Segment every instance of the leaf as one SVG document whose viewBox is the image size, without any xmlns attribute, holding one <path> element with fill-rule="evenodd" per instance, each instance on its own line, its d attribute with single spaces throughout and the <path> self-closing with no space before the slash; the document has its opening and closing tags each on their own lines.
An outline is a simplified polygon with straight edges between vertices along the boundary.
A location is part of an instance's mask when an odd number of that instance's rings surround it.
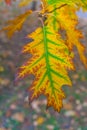
<svg viewBox="0 0 87 130">
<path fill-rule="evenodd" d="M 41 117 L 39 117 L 36 119 L 36 123 L 39 125 L 42 125 L 44 123 L 45 119 L 46 118 Z"/>
<path fill-rule="evenodd" d="M 68 4 L 66 5 L 74 6 L 83 7 L 84 8 L 85 7 L 87 11 L 87 1 L 85 0 L 77 0 L 79 1 L 75 0 L 77 1 L 73 0 L 68 0 L 70 1 L 66 0 L 46 0 L 49 5 L 53 5 L 60 4 L 60 5 L 64 3 Z"/>
<path fill-rule="evenodd" d="M 77 2 L 73 0 L 68 0 L 70 1 L 66 0 L 47 0 L 47 1 L 49 5 L 54 4 L 52 5 L 56 4 L 60 4 L 60 5 L 64 3 L 69 4 L 67 5 L 71 5 Z"/>
<path fill-rule="evenodd" d="M 26 6 L 27 5 L 31 2 L 33 1 L 31 0 L 21 0 L 21 2 L 19 4 L 20 7 Z"/>
<path fill-rule="evenodd" d="M 78 20 L 76 14 L 76 10 L 75 8 L 66 6 L 66 7 L 60 9 L 60 14 L 57 15 L 57 17 L 62 29 L 64 29 L 66 32 L 66 43 L 69 49 L 69 50 L 73 51 L 73 47 L 76 46 L 78 50 L 78 52 L 80 56 L 81 61 L 83 62 L 86 68 L 87 68 L 87 59 L 84 54 L 85 50 L 84 44 L 83 46 L 81 42 L 80 43 L 80 38 L 83 38 L 83 36 L 82 32 L 77 29 L 76 30 L 77 23 L 78 25 Z"/>
<path fill-rule="evenodd" d="M 64 92 L 62 90 L 62 86 L 65 85 L 70 85 L 71 87 L 71 82 L 69 78 L 67 73 L 67 69 L 74 69 L 74 67 L 71 61 L 71 58 L 65 51 L 67 48 L 60 36 L 60 35 L 55 33 L 52 27 L 46 26 L 42 27 L 44 28 L 39 28 L 34 32 L 27 37 L 29 37 L 35 40 L 34 41 L 24 46 L 23 53 L 31 53 L 33 56 L 30 61 L 27 61 L 19 70 L 18 77 L 16 78 L 23 78 L 27 75 L 32 74 L 34 74 L 36 78 L 35 79 L 31 87 L 30 88 L 31 93 L 30 97 L 30 101 L 37 97 L 41 94 L 44 94 L 46 97 L 47 95 L 47 107 L 52 106 L 53 106 L 55 110 L 60 111 L 60 110 L 62 106 L 62 101 L 65 96 Z M 39 40 L 38 38 L 39 36 Z"/>
<path fill-rule="evenodd" d="M 48 16 L 48 18 L 46 22 L 52 26 L 53 26 L 54 29 L 57 33 L 57 31 L 62 29 L 63 30 L 64 30 L 66 35 L 65 40 L 67 46 L 70 52 L 74 52 L 73 51 L 74 46 L 76 46 L 78 50 L 78 52 L 80 56 L 81 61 L 83 62 L 86 68 L 87 68 L 87 59 L 84 54 L 85 50 L 85 48 L 80 41 L 80 38 L 83 38 L 83 36 L 82 32 L 77 29 L 76 28 L 76 27 L 78 23 L 78 19 L 76 13 L 77 9 L 74 7 L 66 5 L 67 6 L 63 6 L 57 10 L 54 9 L 58 7 L 58 5 L 53 5 L 55 6 L 51 6 L 47 9 L 49 13 L 50 12 L 53 10 L 54 10 L 50 15 L 48 14 L 47 18 Z"/>
<path fill-rule="evenodd" d="M 11 0 L 5 0 L 5 1 L 7 5 L 11 5 Z"/>
<path fill-rule="evenodd" d="M 18 30 L 21 30 L 23 24 L 26 20 L 27 18 L 32 12 L 33 11 L 29 10 L 23 14 L 19 16 L 13 20 L 8 21 L 8 26 L 5 27 L 1 30 L 4 31 L 2 30 L 7 31 L 7 34 L 9 38 L 12 37 L 13 33 Z"/>
<path fill-rule="evenodd" d="M 0 72 L 3 72 L 4 71 L 4 67 L 0 65 Z"/>
</svg>

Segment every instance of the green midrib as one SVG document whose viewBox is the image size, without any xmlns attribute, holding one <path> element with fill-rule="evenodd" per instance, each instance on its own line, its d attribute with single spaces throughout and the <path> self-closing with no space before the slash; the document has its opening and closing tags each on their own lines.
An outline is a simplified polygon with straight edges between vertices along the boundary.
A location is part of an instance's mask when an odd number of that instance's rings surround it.
<svg viewBox="0 0 87 130">
<path fill-rule="evenodd" d="M 43 28 L 44 42 L 44 49 L 45 53 L 44 51 L 45 55 L 46 66 L 48 78 L 50 82 L 50 86 L 51 86 L 53 91 L 54 91 L 53 87 L 54 89 L 53 82 L 51 72 L 51 70 L 49 62 L 49 56 L 48 45 L 47 36 L 46 31 L 47 33 L 46 29 L 45 25 Z"/>
<path fill-rule="evenodd" d="M 52 89 L 52 95 L 56 96 L 55 97 L 56 102 L 58 102 L 57 97 L 55 93 L 55 88 L 54 84 L 51 73 L 52 73 L 51 68 L 49 62 L 49 53 L 48 48 L 50 47 L 48 47 L 47 34 L 46 27 L 44 25 L 43 29 L 44 39 L 44 45 L 45 55 L 46 65 L 48 78 L 50 82 L 50 86 Z"/>
</svg>

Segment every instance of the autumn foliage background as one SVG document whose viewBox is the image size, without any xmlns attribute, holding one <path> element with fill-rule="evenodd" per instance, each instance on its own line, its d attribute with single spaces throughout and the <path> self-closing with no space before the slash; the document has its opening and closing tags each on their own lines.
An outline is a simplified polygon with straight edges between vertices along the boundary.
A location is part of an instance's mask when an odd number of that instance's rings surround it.
<svg viewBox="0 0 87 130">
<path fill-rule="evenodd" d="M 38 21 L 34 15 L 34 17 L 30 17 L 30 20 L 26 22 L 21 32 L 17 33 L 10 39 L 7 38 L 5 33 L 4 32 L 0 33 L 0 127 L 4 130 L 16 130 L 26 130 L 45 130 L 76 130 L 74 129 L 79 130 L 79 129 L 86 130 L 87 128 L 86 122 L 87 122 L 87 88 L 86 90 L 87 82 L 87 72 L 84 68 L 79 59 L 79 55 L 76 55 L 75 60 L 74 58 L 77 67 L 76 71 L 69 74 L 71 78 L 73 83 L 73 87 L 71 88 L 63 88 L 66 94 L 67 94 L 67 98 L 64 102 L 64 106 L 60 114 L 55 112 L 50 108 L 47 112 L 45 109 L 46 105 L 46 101 L 44 97 L 42 96 L 37 100 L 36 100 L 29 105 L 27 101 L 27 96 L 28 94 L 27 89 L 29 85 L 30 84 L 31 84 L 34 77 L 32 76 L 29 77 L 22 81 L 19 81 L 16 85 L 14 81 L 15 77 L 15 73 L 17 72 L 17 68 L 24 62 L 24 60 L 32 56 L 30 55 L 25 56 L 21 54 L 20 50 L 21 50 L 23 45 L 30 41 L 30 39 L 26 39 L 26 35 L 31 32 L 35 30 L 38 26 Z M 25 7 L 21 9 L 17 7 L 17 3 L 13 2 L 12 6 L 8 6 L 4 3 L 1 2 L 0 9 L 0 28 L 4 27 L 6 24 L 5 22 L 9 19 L 11 19 L 19 14 L 23 13 L 26 9 Z M 79 28 L 84 32 L 85 38 L 85 39 L 81 41 L 87 46 L 86 41 L 87 43 L 86 35 L 87 37 L 86 24 L 86 18 L 80 18 L 79 24 L 78 28 Z M 75 53 L 77 53 L 76 49 L 75 48 Z"/>
</svg>

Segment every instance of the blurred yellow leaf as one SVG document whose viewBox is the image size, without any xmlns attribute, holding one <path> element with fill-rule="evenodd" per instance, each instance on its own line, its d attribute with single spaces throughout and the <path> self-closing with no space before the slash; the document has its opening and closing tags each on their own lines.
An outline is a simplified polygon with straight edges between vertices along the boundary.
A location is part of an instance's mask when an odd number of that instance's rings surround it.
<svg viewBox="0 0 87 130">
<path fill-rule="evenodd" d="M 0 66 L 0 72 L 3 72 L 4 71 L 4 67 L 2 66 Z"/>
<path fill-rule="evenodd" d="M 37 124 L 40 125 L 46 120 L 42 117 L 38 117 L 37 120 Z"/>
<path fill-rule="evenodd" d="M 33 11 L 29 10 L 27 11 L 23 14 L 12 20 L 8 21 L 8 26 L 4 27 L 2 30 L 3 32 L 3 30 L 7 31 L 8 38 L 9 37 L 11 37 L 12 36 L 14 32 L 18 30 L 19 31 L 22 27 L 22 26 L 26 20 L 27 18 L 32 12 Z"/>
<path fill-rule="evenodd" d="M 20 7 L 22 7 L 27 5 L 33 0 L 21 0 L 21 2 L 19 4 Z"/>
</svg>

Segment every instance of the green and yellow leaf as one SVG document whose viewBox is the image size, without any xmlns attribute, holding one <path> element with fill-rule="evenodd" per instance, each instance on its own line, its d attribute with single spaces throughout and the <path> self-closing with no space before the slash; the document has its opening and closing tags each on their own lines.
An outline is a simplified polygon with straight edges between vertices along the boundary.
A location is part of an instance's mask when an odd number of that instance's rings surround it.
<svg viewBox="0 0 87 130">
<path fill-rule="evenodd" d="M 38 28 L 36 31 L 29 35 L 30 38 L 34 39 L 34 41 L 24 46 L 23 53 L 31 53 L 33 56 L 30 61 L 29 61 L 21 67 L 18 76 L 18 78 L 22 78 L 30 74 L 34 74 L 36 78 L 35 79 L 31 87 L 30 88 L 31 93 L 32 93 L 30 97 L 30 101 L 37 97 L 41 94 L 44 94 L 46 97 L 47 95 L 47 107 L 52 106 L 53 106 L 55 110 L 60 111 L 60 110 L 62 106 L 62 101 L 65 96 L 64 92 L 62 90 L 62 86 L 65 85 L 70 85 L 71 87 L 71 82 L 69 78 L 67 73 L 67 69 L 74 69 L 74 67 L 71 60 L 71 57 L 66 53 L 67 47 L 64 43 L 59 34 L 55 33 L 52 27 L 46 26 L 42 27 L 44 28 Z M 39 40 L 38 38 L 39 36 Z"/>
<path fill-rule="evenodd" d="M 58 5 L 53 5 L 55 6 L 50 6 L 50 8 L 48 8 L 48 12 L 52 12 L 50 11 L 54 10 L 52 13 L 47 15 L 48 18 L 46 22 L 50 25 L 53 26 L 54 29 L 57 33 L 59 29 L 60 30 L 64 30 L 65 32 L 65 42 L 70 52 L 73 52 L 73 47 L 76 46 L 79 54 L 80 56 L 81 61 L 83 62 L 86 68 L 87 68 L 87 59 L 84 54 L 85 54 L 84 51 L 85 53 L 85 48 L 80 41 L 80 38 L 83 38 L 83 36 L 82 32 L 76 29 L 76 27 L 78 23 L 78 19 L 76 13 L 77 9 L 75 7 L 69 6 L 67 5 L 63 6 L 57 10 L 54 9 L 58 7 Z"/>
<path fill-rule="evenodd" d="M 85 0 L 46 0 L 49 5 L 56 5 L 56 4 L 60 5 L 65 3 L 66 4 L 72 6 L 74 6 L 86 8 L 87 11 L 87 1 Z"/>
</svg>

